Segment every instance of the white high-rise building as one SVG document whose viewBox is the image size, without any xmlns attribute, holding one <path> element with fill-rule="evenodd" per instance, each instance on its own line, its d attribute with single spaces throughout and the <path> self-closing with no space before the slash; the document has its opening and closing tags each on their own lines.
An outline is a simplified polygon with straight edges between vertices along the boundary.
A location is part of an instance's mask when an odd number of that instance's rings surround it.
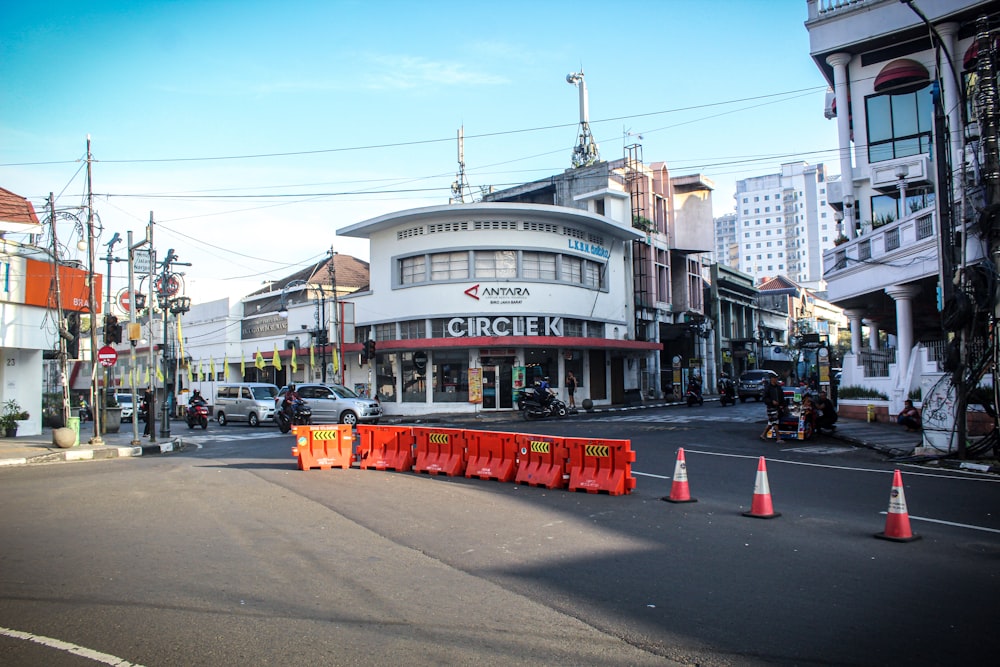
<svg viewBox="0 0 1000 667">
<path fill-rule="evenodd" d="M 824 291 L 822 253 L 833 246 L 838 233 L 834 210 L 827 203 L 827 181 L 824 165 L 811 165 L 800 161 L 782 165 L 780 173 L 744 179 L 737 182 L 736 202 L 737 226 L 736 234 L 739 245 L 739 270 L 753 276 L 757 282 L 764 278 L 784 275 L 800 285 L 814 291 Z"/>
<path fill-rule="evenodd" d="M 720 216 L 714 219 L 714 243 L 713 258 L 714 262 L 728 266 L 735 269 L 739 267 L 739 250 L 737 229 L 738 225 L 738 215 L 734 212 Z"/>
</svg>

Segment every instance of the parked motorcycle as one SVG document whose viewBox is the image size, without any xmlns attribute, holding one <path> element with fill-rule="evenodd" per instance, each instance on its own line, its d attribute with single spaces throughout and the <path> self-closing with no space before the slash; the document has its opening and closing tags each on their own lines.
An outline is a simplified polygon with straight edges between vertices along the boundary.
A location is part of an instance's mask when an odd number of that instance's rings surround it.
<svg viewBox="0 0 1000 667">
<path fill-rule="evenodd" d="M 552 416 L 563 418 L 570 414 L 564 402 L 551 394 L 546 398 L 534 388 L 528 387 L 520 391 L 517 400 L 518 407 L 523 413 L 526 420 L 543 419 Z"/>
<path fill-rule="evenodd" d="M 312 414 L 311 409 L 305 401 L 301 399 L 296 399 L 292 401 L 291 410 L 291 419 L 287 410 L 283 409 L 279 410 L 275 413 L 275 421 L 281 433 L 288 433 L 293 425 L 307 425 L 311 423 L 311 418 Z"/>
<path fill-rule="evenodd" d="M 209 409 L 207 405 L 201 404 L 197 404 L 188 406 L 185 412 L 185 420 L 189 428 L 192 429 L 200 425 L 202 429 L 207 429 L 209 418 Z"/>
</svg>

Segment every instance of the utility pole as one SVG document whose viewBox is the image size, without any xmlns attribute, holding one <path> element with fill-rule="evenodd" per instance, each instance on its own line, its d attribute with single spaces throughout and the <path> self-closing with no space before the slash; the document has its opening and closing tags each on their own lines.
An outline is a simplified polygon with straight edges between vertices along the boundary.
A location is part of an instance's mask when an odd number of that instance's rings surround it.
<svg viewBox="0 0 1000 667">
<path fill-rule="evenodd" d="M 110 339 L 109 333 L 111 325 L 112 310 L 111 291 L 111 281 L 112 263 L 120 260 L 112 256 L 114 246 L 121 241 L 120 235 L 116 232 L 107 244 L 107 254 L 104 259 L 107 263 L 107 279 L 105 284 L 106 304 L 104 314 L 105 340 Z M 105 396 L 101 406 L 102 415 L 105 425 L 107 424 L 106 409 L 114 393 L 110 375 L 111 371 L 109 367 L 103 367 Z M 113 326 L 118 326 L 116 321 Z"/>
<path fill-rule="evenodd" d="M 338 361 L 338 373 L 340 381 L 339 384 L 344 385 L 344 364 L 342 341 L 341 315 L 337 287 L 335 262 L 337 255 L 332 246 L 328 252 L 330 259 L 327 265 L 328 273 L 330 277 L 333 294 L 334 314 L 334 325 L 336 336 L 336 349 Z"/>
<path fill-rule="evenodd" d="M 139 405 L 136 386 L 138 381 L 136 370 L 136 348 L 140 335 L 136 330 L 138 313 L 145 304 L 145 300 L 140 298 L 135 289 L 134 260 L 135 250 L 149 243 L 149 236 L 151 228 L 147 228 L 147 238 L 134 245 L 131 229 L 127 232 L 128 262 L 129 324 L 129 342 L 130 348 L 129 371 L 132 399 L 133 412 L 132 425 L 133 438 L 131 444 L 135 446 L 140 444 L 138 432 L 138 423 Z M 150 340 L 150 350 L 153 344 Z"/>
<path fill-rule="evenodd" d="M 50 192 L 48 202 L 52 232 L 52 252 L 54 264 L 53 270 L 59 339 L 60 382 L 62 390 L 62 425 L 69 425 L 70 403 L 67 338 L 69 334 L 65 322 L 61 296 L 59 250 L 57 234 L 57 227 L 53 193 Z"/>
<path fill-rule="evenodd" d="M 86 176 L 87 180 L 87 207 L 88 211 L 87 228 L 88 269 L 89 288 L 88 307 L 90 315 L 91 371 L 91 410 L 94 426 L 94 434 L 89 443 L 96 445 L 104 444 L 101 435 L 101 410 L 97 409 L 95 401 L 100 394 L 97 383 L 97 314 L 96 309 L 97 303 L 95 281 L 95 249 L 92 180 L 92 166 L 91 139 L 88 133 L 87 138 Z"/>
<path fill-rule="evenodd" d="M 153 316 L 154 308 L 157 304 L 154 293 L 156 260 L 156 255 L 153 243 L 154 231 L 154 215 L 151 210 L 147 231 L 147 240 L 149 245 L 148 285 L 149 291 L 149 319 L 148 370 L 150 377 L 147 387 L 150 391 L 151 399 L 147 414 L 147 422 L 149 426 L 149 432 L 150 442 L 156 443 L 155 414 L 155 362 Z"/>
</svg>

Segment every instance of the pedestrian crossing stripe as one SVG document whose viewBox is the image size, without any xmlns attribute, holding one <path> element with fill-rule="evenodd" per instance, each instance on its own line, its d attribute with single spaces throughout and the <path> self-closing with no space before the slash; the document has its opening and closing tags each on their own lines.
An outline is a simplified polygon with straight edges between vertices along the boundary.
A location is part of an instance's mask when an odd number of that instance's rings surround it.
<svg viewBox="0 0 1000 667">
<path fill-rule="evenodd" d="M 449 435 L 442 433 L 431 433 L 428 437 L 429 442 L 436 444 L 448 444 L 449 440 Z"/>
<path fill-rule="evenodd" d="M 605 457 L 609 456 L 610 446 L 600 445 L 585 445 L 585 456 L 601 457 Z"/>
<path fill-rule="evenodd" d="M 550 453 L 550 443 L 546 441 L 530 441 L 531 451 L 534 453 Z"/>
<path fill-rule="evenodd" d="M 339 430 L 315 430 L 311 432 L 312 440 L 323 440 L 321 441 L 336 440 L 339 438 Z"/>
</svg>

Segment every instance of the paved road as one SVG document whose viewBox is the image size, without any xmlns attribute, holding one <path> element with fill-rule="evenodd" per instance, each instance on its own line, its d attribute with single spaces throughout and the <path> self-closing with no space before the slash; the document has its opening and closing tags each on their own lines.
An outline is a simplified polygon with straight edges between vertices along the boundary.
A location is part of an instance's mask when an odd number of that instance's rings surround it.
<svg viewBox="0 0 1000 667">
<path fill-rule="evenodd" d="M 530 423 L 530 432 L 631 438 L 637 453 L 635 494 L 611 497 L 474 480 L 367 471 L 296 471 L 290 456 L 291 437 L 252 429 L 215 429 L 197 435 L 200 447 L 171 456 L 0 470 L 2 521 L 0 627 L 53 637 L 137 664 L 319 663 L 324 664 L 671 664 L 972 664 L 1000 649 L 992 626 L 999 587 L 993 572 L 1000 548 L 999 486 L 990 477 L 904 468 L 909 509 L 922 540 L 904 545 L 877 540 L 889 498 L 892 465 L 875 452 L 825 441 L 781 449 L 756 439 L 758 410 L 737 405 L 724 421 L 631 419 Z M 764 521 L 741 516 L 751 502 L 758 456 L 765 454 L 778 520 Z M 53 649 L 0 633 L 0 653 L 36 663 L 84 664 Z M 664 504 L 679 445 L 685 449 L 695 504 Z M 495 427 L 523 431 L 519 422 Z M 707 405 L 690 413 L 712 415 Z"/>
</svg>

